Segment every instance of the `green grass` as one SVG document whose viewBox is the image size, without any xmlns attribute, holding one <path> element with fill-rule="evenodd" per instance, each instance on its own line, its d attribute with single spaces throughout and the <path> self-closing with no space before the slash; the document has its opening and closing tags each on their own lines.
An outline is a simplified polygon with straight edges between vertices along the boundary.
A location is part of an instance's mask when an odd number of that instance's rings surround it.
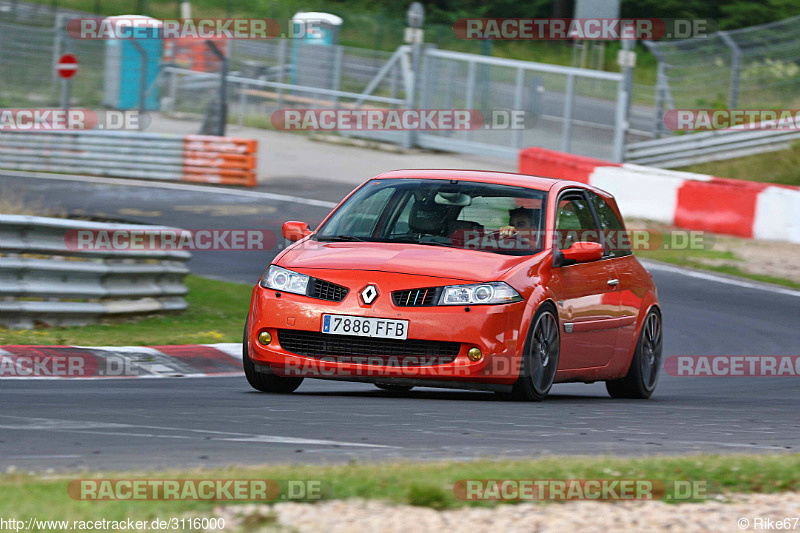
<svg viewBox="0 0 800 533">
<path fill-rule="evenodd" d="M 657 251 L 638 251 L 634 254 L 640 258 L 649 259 L 677 265 L 720 273 L 732 276 L 744 278 L 756 281 L 778 285 L 800 290 L 800 283 L 788 279 L 772 276 L 754 273 L 745 271 L 738 267 L 733 265 L 712 265 L 702 262 L 702 259 L 713 259 L 718 258 L 715 254 L 707 252 L 669 252 L 655 250 Z"/>
<path fill-rule="evenodd" d="M 669 263 L 675 265 L 711 271 L 761 282 L 774 284 L 800 290 L 800 283 L 793 280 L 745 271 L 736 265 L 726 264 L 709 264 L 708 261 L 742 261 L 735 253 L 730 251 L 710 250 L 638 250 L 634 252 L 636 257 Z"/>
<path fill-rule="evenodd" d="M 726 160 L 693 165 L 678 169 L 684 171 L 745 180 L 800 186 L 800 143 L 794 143 L 789 149 L 773 152 Z"/>
<path fill-rule="evenodd" d="M 250 300 L 252 286 L 246 284 L 217 281 L 190 275 L 184 280 L 189 290 L 187 298 L 189 309 L 181 314 L 163 314 L 147 317 L 118 320 L 110 320 L 106 323 L 81 327 L 48 328 L 42 327 L 30 330 L 16 330 L 0 329 L 0 345 L 17 344 L 56 345 L 150 345 L 173 344 L 196 344 L 226 342 L 240 342 Z"/>
<path fill-rule="evenodd" d="M 706 248 L 692 249 L 686 247 L 687 231 L 677 229 L 673 231 L 663 230 L 656 232 L 670 239 L 659 247 L 651 250 L 640 250 L 634 249 L 634 254 L 639 258 L 654 260 L 681 266 L 717 272 L 725 274 L 788 287 L 800 290 L 800 283 L 792 280 L 751 272 L 741 268 L 744 264 L 741 259 L 734 251 L 714 249 L 715 242 L 714 235 L 709 233 L 704 234 L 702 243 Z M 644 222 L 632 222 L 632 228 L 639 228 Z"/>
<path fill-rule="evenodd" d="M 353 464 L 334 466 L 276 466 L 125 473 L 87 473 L 38 475 L 18 473 L 0 475 L 0 517 L 81 520 L 97 519 L 118 520 L 129 518 L 136 520 L 164 519 L 189 515 L 214 517 L 215 502 L 187 501 L 81 501 L 71 499 L 66 493 L 67 484 L 74 479 L 247 479 L 276 480 L 285 488 L 285 480 L 320 481 L 322 500 L 356 498 L 377 499 L 438 509 L 463 507 L 467 505 L 494 506 L 495 502 L 466 502 L 455 497 L 452 486 L 459 480 L 479 479 L 625 479 L 660 480 L 670 486 L 673 481 L 705 481 L 709 489 L 707 497 L 732 493 L 773 493 L 800 490 L 800 454 L 779 454 L 775 455 L 713 455 L 639 458 L 635 459 L 577 457 L 530 460 L 485 460 L 465 462 Z"/>
<path fill-rule="evenodd" d="M 646 251 L 636 251 L 635 255 L 640 258 L 649 259 L 681 266 L 716 272 L 761 282 L 774 284 L 800 290 L 800 283 L 788 279 L 749 272 L 731 264 L 716 265 L 703 262 L 709 260 L 731 260 L 736 261 L 740 260 L 734 253 L 725 251 L 705 250 L 680 251 L 658 250 L 650 250 Z"/>
</svg>

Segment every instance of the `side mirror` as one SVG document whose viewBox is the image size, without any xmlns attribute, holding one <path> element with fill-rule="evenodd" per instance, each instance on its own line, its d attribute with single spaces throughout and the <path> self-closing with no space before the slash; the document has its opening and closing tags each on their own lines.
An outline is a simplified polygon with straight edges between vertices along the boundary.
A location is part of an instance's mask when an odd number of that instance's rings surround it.
<svg viewBox="0 0 800 533">
<path fill-rule="evenodd" d="M 564 250 L 554 249 L 553 264 L 554 267 L 566 266 L 571 264 L 589 262 L 599 260 L 603 257 L 604 253 L 603 247 L 600 243 L 592 242 L 579 241 L 573 243 L 569 248 Z"/>
<path fill-rule="evenodd" d="M 282 234 L 285 239 L 294 242 L 298 241 L 312 233 L 307 223 L 298 221 L 287 221 L 282 227 Z"/>
</svg>

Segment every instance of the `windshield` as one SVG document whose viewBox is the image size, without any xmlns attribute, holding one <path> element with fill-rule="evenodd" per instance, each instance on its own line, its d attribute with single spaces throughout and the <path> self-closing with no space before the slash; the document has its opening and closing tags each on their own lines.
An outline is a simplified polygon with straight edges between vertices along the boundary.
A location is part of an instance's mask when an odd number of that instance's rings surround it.
<svg viewBox="0 0 800 533">
<path fill-rule="evenodd" d="M 518 187 L 464 181 L 389 179 L 370 181 L 349 198 L 316 233 L 315 238 L 320 241 L 356 241 L 401 243 L 452 247 L 513 255 L 528 255 L 541 251 L 544 232 L 544 208 L 546 204 L 546 192 Z"/>
</svg>

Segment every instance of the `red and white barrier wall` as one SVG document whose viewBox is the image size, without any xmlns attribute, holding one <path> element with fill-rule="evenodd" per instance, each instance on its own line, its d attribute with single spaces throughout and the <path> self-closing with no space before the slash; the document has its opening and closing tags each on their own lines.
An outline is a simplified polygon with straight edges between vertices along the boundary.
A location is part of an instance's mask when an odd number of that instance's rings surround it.
<svg viewBox="0 0 800 533">
<path fill-rule="evenodd" d="M 3 131 L 0 127 L 0 169 L 69 173 L 86 175 L 210 183 L 253 187 L 257 185 L 257 140 L 243 138 L 195 135 L 182 136 L 128 131 L 88 130 L 15 130 Z"/>
<path fill-rule="evenodd" d="M 779 240 L 800 243 L 800 187 L 730 179 L 622 163 L 615 163 L 534 147 L 520 151 L 519 173 L 571 180 L 593 185 L 614 195 L 624 217 L 650 219 L 686 228 L 759 239 Z"/>
</svg>

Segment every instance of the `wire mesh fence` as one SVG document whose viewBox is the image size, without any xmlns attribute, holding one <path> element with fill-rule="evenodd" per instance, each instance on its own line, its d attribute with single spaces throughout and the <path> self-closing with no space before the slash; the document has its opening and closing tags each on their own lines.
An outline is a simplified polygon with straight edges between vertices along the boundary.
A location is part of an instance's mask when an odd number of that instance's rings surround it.
<svg viewBox="0 0 800 533">
<path fill-rule="evenodd" d="M 420 135 L 421 141 L 429 143 L 430 147 L 465 152 L 471 148 L 488 153 L 511 155 L 524 146 L 538 146 L 596 157 L 614 158 L 614 136 L 619 134 L 618 121 L 621 74 L 489 57 L 431 49 L 426 52 L 422 71 L 421 104 L 422 109 L 475 109 L 483 115 L 486 127 L 467 131 L 431 131 Z M 524 128 L 502 128 L 503 112 L 524 112 Z"/>
<path fill-rule="evenodd" d="M 768 24 L 712 34 L 707 37 L 675 41 L 646 42 L 647 47 L 659 60 L 659 74 L 657 85 L 659 109 L 663 109 L 724 108 L 752 109 L 767 108 L 800 108 L 800 16 Z"/>
<path fill-rule="evenodd" d="M 61 80 L 56 73 L 55 66 L 58 59 L 63 53 L 71 52 L 79 58 L 80 75 L 73 78 L 71 104 L 77 107 L 98 107 L 102 99 L 105 50 L 103 41 L 82 41 L 64 38 L 55 28 L 55 23 L 52 27 L 0 22 L 0 106 L 8 108 L 19 107 L 53 107 L 60 103 Z"/>
<path fill-rule="evenodd" d="M 283 39 L 267 41 L 231 41 L 228 47 L 230 63 L 229 89 L 227 99 L 230 120 L 246 126 L 270 127 L 270 114 L 280 109 L 291 108 L 344 108 L 356 106 L 356 101 L 363 98 L 359 105 L 395 108 L 406 101 L 407 94 L 401 64 L 396 61 L 388 64 L 395 54 L 338 45 L 326 47 Z M 167 95 L 165 110 L 186 115 L 202 115 L 218 96 L 219 76 L 209 74 L 220 70 L 219 66 L 212 63 L 202 72 L 192 70 L 192 65 L 176 64 L 174 68 L 167 68 L 161 78 L 161 94 Z M 386 70 L 385 75 L 374 84 L 369 95 L 363 94 L 382 69 Z"/>
</svg>

